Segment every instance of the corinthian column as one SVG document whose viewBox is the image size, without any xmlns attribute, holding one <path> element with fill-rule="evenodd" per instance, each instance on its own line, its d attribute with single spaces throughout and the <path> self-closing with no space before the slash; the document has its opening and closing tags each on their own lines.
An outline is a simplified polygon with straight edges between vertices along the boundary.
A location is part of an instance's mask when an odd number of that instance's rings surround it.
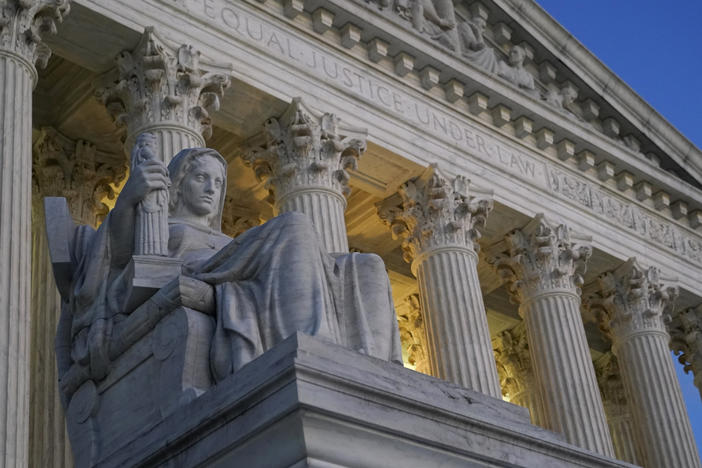
<svg viewBox="0 0 702 468">
<path fill-rule="evenodd" d="M 510 402 L 529 409 L 532 424 L 544 427 L 544 423 L 539 418 L 544 414 L 543 405 L 534 376 L 528 347 L 526 329 L 523 322 L 510 329 L 502 332 L 496 338 L 495 353 L 503 394 Z"/>
<path fill-rule="evenodd" d="M 641 460 L 640 449 L 637 445 L 634 434 L 634 425 L 630 409 L 626 398 L 624 386 L 616 357 L 611 352 L 607 352 L 595 361 L 595 370 L 614 447 L 616 458 L 640 466 Z"/>
<path fill-rule="evenodd" d="M 692 372 L 694 376 L 694 384 L 698 389 L 702 398 L 702 304 L 695 308 L 683 309 L 674 313 L 672 321 L 668 326 L 672 338 L 671 345 L 672 349 L 677 353 L 679 353 L 678 360 L 683 365 L 686 372 Z"/>
<path fill-rule="evenodd" d="M 525 322 L 531 358 L 543 406 L 538 419 L 546 428 L 564 434 L 569 443 L 612 457 L 613 449 L 590 355 L 580 311 L 580 288 L 587 260 L 591 254 L 591 248 L 579 242 L 586 240 L 574 237 L 565 225 L 552 225 L 541 215 L 537 215 L 529 224 L 508 234 L 503 241 L 491 247 L 489 254 L 491 261 L 506 281 L 514 300 L 520 304 L 519 310 Z"/>
<path fill-rule="evenodd" d="M 30 364 L 31 374 L 30 403 L 29 466 L 46 467 L 73 467 L 73 461 L 65 426 L 65 421 L 58 389 L 57 365 L 54 341 L 61 309 L 61 302 L 54 280 L 47 242 L 42 199 L 46 196 L 63 196 L 67 198 L 71 213 L 76 223 L 95 226 L 99 218 L 107 213 L 108 208 L 100 201 L 106 196 L 114 196 L 110 183 L 118 183 L 126 174 L 125 156 L 98 153 L 92 144 L 82 141 L 74 142 L 50 128 L 44 128 L 34 145 L 33 152 L 32 247 L 32 266 L 31 355 Z"/>
<path fill-rule="evenodd" d="M 31 221 L 31 167 L 32 91 L 37 79 L 36 63 L 44 67 L 50 55 L 48 47 L 40 41 L 42 33 L 56 33 L 56 25 L 69 10 L 68 0 L 0 0 L 0 130 L 0 218 L 2 222 L 0 234 L 0 331 L 0 424 L 0 467 L 27 466 L 28 460 L 30 295 L 31 267 L 30 235 Z"/>
<path fill-rule="evenodd" d="M 663 322 L 672 309 L 677 293 L 676 288 L 664 285 L 656 268 L 643 269 L 633 258 L 612 271 L 599 277 L 600 293 L 591 299 L 591 307 L 600 307 L 601 328 L 610 331 L 614 353 L 617 357 L 627 397 L 632 413 L 637 441 L 642 450 L 644 467 L 673 468 L 700 467 L 700 461 L 669 349 L 670 337 Z"/>
<path fill-rule="evenodd" d="M 329 252 L 348 252 L 348 242 L 344 214 L 346 207 L 346 196 L 351 192 L 348 185 L 349 177 L 347 170 L 356 168 L 358 159 L 366 149 L 366 130 L 358 129 L 343 125 L 335 115 L 317 113 L 305 105 L 300 98 L 295 98 L 280 118 L 272 118 L 265 122 L 263 133 L 252 138 L 248 143 L 249 148 L 244 157 L 245 161 L 253 166 L 258 180 L 266 180 L 270 191 L 270 199 L 277 214 L 293 211 L 303 212 L 310 217 L 323 244 Z"/>
<path fill-rule="evenodd" d="M 483 227 L 492 205 L 492 200 L 474 198 L 469 195 L 469 182 L 460 175 L 449 181 L 432 166 L 420 177 L 409 181 L 402 186 L 398 195 L 388 198 L 379 205 L 379 215 L 390 227 L 395 237 L 403 237 L 404 260 L 412 262 L 412 271 L 418 279 L 421 306 L 427 335 L 429 360 L 432 375 L 497 398 L 501 397 L 500 389 L 477 271 L 478 227 Z"/>
<path fill-rule="evenodd" d="M 212 128 L 210 113 L 219 109 L 224 89 L 229 86 L 231 67 L 210 64 L 201 59 L 201 53 L 189 45 L 173 46 L 159 36 L 153 27 L 145 28 L 140 42 L 133 51 L 123 51 L 116 58 L 116 67 L 101 77 L 102 86 L 95 93 L 107 108 L 118 126 L 126 128 L 125 152 L 130 153 L 138 135 L 149 132 L 155 136 L 160 158 L 167 164 L 174 155 L 184 148 L 205 147 L 205 140 L 211 136 Z"/>
</svg>

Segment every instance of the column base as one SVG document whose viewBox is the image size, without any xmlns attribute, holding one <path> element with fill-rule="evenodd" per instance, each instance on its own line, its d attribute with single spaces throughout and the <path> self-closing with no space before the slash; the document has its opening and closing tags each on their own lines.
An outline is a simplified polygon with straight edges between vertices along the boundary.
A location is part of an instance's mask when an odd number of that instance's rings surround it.
<svg viewBox="0 0 702 468">
<path fill-rule="evenodd" d="M 630 465 L 569 445 L 558 435 L 531 425 L 527 410 L 506 402 L 376 359 L 297 333 L 242 368 L 239 372 L 173 412 L 120 440 L 113 440 L 94 465 L 104 467 L 133 466 L 231 466 L 264 467 L 350 466 L 358 467 L 497 466 L 622 467 Z"/>
</svg>

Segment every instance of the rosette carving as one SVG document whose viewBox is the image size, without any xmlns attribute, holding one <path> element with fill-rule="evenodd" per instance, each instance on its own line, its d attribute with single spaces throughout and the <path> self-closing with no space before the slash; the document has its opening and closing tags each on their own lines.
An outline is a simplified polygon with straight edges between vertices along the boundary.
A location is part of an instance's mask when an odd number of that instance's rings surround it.
<svg viewBox="0 0 702 468">
<path fill-rule="evenodd" d="M 316 188 L 330 190 L 344 196 L 350 193 L 349 182 L 350 176 L 348 171 L 357 169 L 357 160 L 366 150 L 366 130 L 357 129 L 342 125 L 339 118 L 330 113 L 320 114 L 308 108 L 300 98 L 294 98 L 285 113 L 277 118 L 270 118 L 264 123 L 264 132 L 248 141 L 248 149 L 243 156 L 245 162 L 253 168 L 258 180 L 265 181 L 270 193 L 270 201 L 279 202 L 288 195 L 302 189 Z"/>
<path fill-rule="evenodd" d="M 572 291 L 579 295 L 586 268 L 587 261 L 591 255 L 590 237 L 578 237 L 564 224 L 553 224 L 546 219 L 543 214 L 539 214 L 523 228 L 514 230 L 507 234 L 503 240 L 490 248 L 487 256 L 488 260 L 507 284 L 513 300 L 519 303 L 534 295 L 555 290 L 564 291 Z"/>
<path fill-rule="evenodd" d="M 441 174 L 435 165 L 431 165 L 424 174 L 403 184 L 396 195 L 390 197 L 378 204 L 378 212 L 381 219 L 390 227 L 393 237 L 402 239 L 403 257 L 408 263 L 413 261 L 420 253 L 438 248 L 450 246 L 465 248 L 477 252 L 480 248 L 478 241 L 481 236 L 479 229 L 484 227 L 489 213 L 493 208 L 492 193 L 471 190 L 469 181 L 464 177 L 460 176 L 450 179 Z"/>
</svg>

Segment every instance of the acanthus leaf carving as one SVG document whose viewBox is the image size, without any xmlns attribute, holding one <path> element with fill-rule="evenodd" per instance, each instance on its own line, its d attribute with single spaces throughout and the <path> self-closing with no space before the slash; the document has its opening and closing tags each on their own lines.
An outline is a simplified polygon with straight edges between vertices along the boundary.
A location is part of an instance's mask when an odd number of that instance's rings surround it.
<svg viewBox="0 0 702 468">
<path fill-rule="evenodd" d="M 430 370 L 426 345 L 426 336 L 420 303 L 419 294 L 414 292 L 406 298 L 403 304 L 399 304 L 398 311 L 398 323 L 403 351 L 403 355 L 407 355 L 407 362 L 414 367 L 416 371 L 428 374 Z"/>
<path fill-rule="evenodd" d="M 514 302 L 521 303 L 525 300 L 536 295 L 554 290 L 567 291 L 580 295 L 580 287 L 583 283 L 588 259 L 591 255 L 590 238 L 577 236 L 564 224 L 554 224 L 547 220 L 543 214 L 538 214 L 523 228 L 513 230 L 506 235 L 504 240 L 490 247 L 487 258 L 505 282 Z"/>
<path fill-rule="evenodd" d="M 466 178 L 459 176 L 449 179 L 440 173 L 435 165 L 431 165 L 422 175 L 407 182 L 401 186 L 397 193 L 378 204 L 378 213 L 381 218 L 390 228 L 394 238 L 403 238 L 403 259 L 411 263 L 420 253 L 443 247 L 451 246 L 463 248 L 476 252 L 479 250 L 480 229 L 484 227 L 488 216 L 493 207 L 492 194 L 470 189 L 470 183 Z"/>
<path fill-rule="evenodd" d="M 350 193 L 349 181 L 350 177 L 349 171 L 357 170 L 357 161 L 366 149 L 366 130 L 344 126 L 336 115 L 328 113 L 320 114 L 308 108 L 300 98 L 294 98 L 284 114 L 277 118 L 270 118 L 264 123 L 264 133 L 249 140 L 247 149 L 243 156 L 244 161 L 253 168 L 258 180 L 265 181 L 270 193 L 270 201 L 283 199 L 288 195 L 302 189 L 316 188 L 329 190 L 345 197 Z"/>
<path fill-rule="evenodd" d="M 493 341 L 498 373 L 500 377 L 502 392 L 505 397 L 511 401 L 518 395 L 525 391 L 534 391 L 535 383 L 533 377 L 533 372 L 527 337 L 526 329 L 523 322 L 509 329 L 500 332 Z"/>
<path fill-rule="evenodd" d="M 101 78 L 104 85 L 97 89 L 96 95 L 105 106 L 118 127 L 126 127 L 127 134 L 133 138 L 155 125 L 175 125 L 186 128 L 205 139 L 211 137 L 212 127 L 210 113 L 218 110 L 225 90 L 230 84 L 231 67 L 205 63 L 199 51 L 190 45 L 173 46 L 160 37 L 153 27 L 147 27 L 137 47 L 132 51 L 122 51 L 116 58 L 116 67 Z"/>
<path fill-rule="evenodd" d="M 50 50 L 42 41 L 42 35 L 57 33 L 57 26 L 70 11 L 70 0 L 3 0 L 0 4 L 0 48 L 16 53 L 31 63 L 37 65 L 41 68 L 45 67 L 51 54 Z"/>
<path fill-rule="evenodd" d="M 676 311 L 672 315 L 672 319 L 668 325 L 668 329 L 671 336 L 671 348 L 678 356 L 678 360 L 684 367 L 685 372 L 692 372 L 694 376 L 694 383 L 702 395 L 702 304 L 694 308 L 689 308 Z"/>
<path fill-rule="evenodd" d="M 628 413 L 627 401 L 623 382 L 621 376 L 617 358 L 611 351 L 605 353 L 594 362 L 594 366 L 598 384 L 604 404 L 610 417 L 622 413 Z"/>
<path fill-rule="evenodd" d="M 661 279 L 660 271 L 656 267 L 643 268 L 634 257 L 613 270 L 600 275 L 598 279 L 598 289 L 586 298 L 586 306 L 590 308 L 598 319 L 601 330 L 610 337 L 615 345 L 633 333 L 651 331 L 666 333 L 666 323 L 669 319 L 679 292 L 677 287 L 664 283 Z"/>
<path fill-rule="evenodd" d="M 35 194 L 39 196 L 61 196 L 67 198 L 72 215 L 77 222 L 93 226 L 105 216 L 110 209 L 104 202 L 105 198 L 114 199 L 116 195 L 113 185 L 117 184 L 125 178 L 127 170 L 126 162 L 121 155 L 111 155 L 100 153 L 92 143 L 81 140 L 75 142 L 62 135 L 54 129 L 46 127 L 41 129 L 41 133 L 33 148 L 33 181 Z"/>
</svg>

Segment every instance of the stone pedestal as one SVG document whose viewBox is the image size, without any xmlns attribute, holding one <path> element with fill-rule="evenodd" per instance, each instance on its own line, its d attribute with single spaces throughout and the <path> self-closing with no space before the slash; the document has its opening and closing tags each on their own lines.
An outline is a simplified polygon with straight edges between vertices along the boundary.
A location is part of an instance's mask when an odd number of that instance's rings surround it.
<svg viewBox="0 0 702 468">
<path fill-rule="evenodd" d="M 505 240 L 490 248 L 491 261 L 507 281 L 514 300 L 520 304 L 520 313 L 525 321 L 531 358 L 543 405 L 543 414 L 538 418 L 550 429 L 563 434 L 570 443 L 611 457 L 614 453 L 590 355 L 580 311 L 580 285 L 591 250 L 589 246 L 578 244 L 578 239 L 571 235 L 565 225 L 552 226 L 542 215 L 537 215 L 527 226 L 509 233 Z"/>
<path fill-rule="evenodd" d="M 276 215 L 292 211 L 302 212 L 310 217 L 321 240 L 329 253 L 348 253 L 348 242 L 344 214 L 346 207 L 346 196 L 350 191 L 348 183 L 350 177 L 347 170 L 356 168 L 358 159 L 366 149 L 366 131 L 342 125 L 339 119 L 333 114 L 320 114 L 307 107 L 299 98 L 295 98 L 282 116 L 267 120 L 263 133 L 248 141 L 249 150 L 244 157 L 248 164 L 252 165 L 259 180 L 267 180 Z"/>
<path fill-rule="evenodd" d="M 41 41 L 40 33 L 56 32 L 56 24 L 69 10 L 68 1 L 27 0 L 21 2 L 5 1 L 0 4 L 0 127 L 0 216 L 3 224 L 0 230 L 0 256 L 3 260 L 0 267 L 0 331 L 0 410 L 0 466 L 26 466 L 28 462 L 29 406 L 29 382 L 31 251 L 31 181 L 32 91 L 37 79 L 35 64 L 45 66 L 51 51 Z"/>
<path fill-rule="evenodd" d="M 610 331 L 613 344 L 613 351 L 619 362 L 622 378 L 632 413 L 636 439 L 643 452 L 642 465 L 647 468 L 684 467 L 698 468 L 702 466 L 674 368 L 668 345 L 670 341 L 664 322 L 664 316 L 671 312 L 678 290 L 662 283 L 657 268 L 644 269 L 633 258 L 616 269 L 601 276 L 599 294 L 592 299 L 593 305 L 602 309 L 602 328 Z"/>
<path fill-rule="evenodd" d="M 186 466 L 307 467 L 373 467 L 402 466 L 407 468 L 484 466 L 547 467 L 624 467 L 628 465 L 564 443 L 557 435 L 529 424 L 527 412 L 519 407 L 392 364 L 365 356 L 302 334 L 296 334 L 247 365 L 236 374 L 168 416 L 156 419 L 151 427 L 138 430 L 121 440 L 113 440 L 111 450 L 95 466 L 108 467 L 144 465 Z"/>
<path fill-rule="evenodd" d="M 479 236 L 477 228 L 483 225 L 492 206 L 490 200 L 470 197 L 468 189 L 468 181 L 460 176 L 448 181 L 432 166 L 424 175 L 405 184 L 398 195 L 387 199 L 379 205 L 379 214 L 390 226 L 394 235 L 404 237 L 405 260 L 412 261 L 412 270 L 418 280 L 420 299 L 426 328 L 429 360 L 432 375 L 497 398 L 501 395 L 483 300 L 478 278 L 476 249 Z"/>
</svg>

